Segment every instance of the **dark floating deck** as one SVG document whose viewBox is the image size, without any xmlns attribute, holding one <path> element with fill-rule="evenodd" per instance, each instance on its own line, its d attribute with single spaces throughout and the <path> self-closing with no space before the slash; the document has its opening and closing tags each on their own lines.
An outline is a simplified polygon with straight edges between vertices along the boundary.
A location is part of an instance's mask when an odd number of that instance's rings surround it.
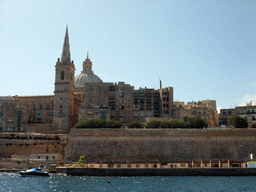
<svg viewBox="0 0 256 192">
<path fill-rule="evenodd" d="M 57 173 L 66 173 L 67 175 L 76 176 L 256 176 L 256 168 L 57 168 Z"/>
</svg>

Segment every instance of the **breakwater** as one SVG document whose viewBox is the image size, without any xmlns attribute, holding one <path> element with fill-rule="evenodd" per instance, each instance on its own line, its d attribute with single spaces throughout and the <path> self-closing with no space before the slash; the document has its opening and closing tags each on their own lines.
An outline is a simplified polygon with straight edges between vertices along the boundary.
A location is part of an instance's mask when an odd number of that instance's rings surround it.
<svg viewBox="0 0 256 192">
<path fill-rule="evenodd" d="M 256 154 L 256 130 L 250 129 L 161 129 L 163 130 L 155 129 L 71 129 L 69 136 L 65 159 L 71 161 L 77 161 L 81 155 L 87 154 L 87 161 L 98 162 L 150 162 L 189 161 L 196 160 L 194 161 L 209 160 L 219 160 L 223 161 L 227 160 L 238 161 L 245 160 L 250 153 Z"/>
</svg>

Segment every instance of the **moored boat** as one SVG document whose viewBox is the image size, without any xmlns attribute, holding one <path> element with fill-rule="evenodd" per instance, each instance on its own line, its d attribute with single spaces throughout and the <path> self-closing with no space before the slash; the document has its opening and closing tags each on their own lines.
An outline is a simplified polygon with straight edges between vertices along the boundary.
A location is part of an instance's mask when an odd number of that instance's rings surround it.
<svg viewBox="0 0 256 192">
<path fill-rule="evenodd" d="M 45 171 L 44 170 L 44 166 L 40 166 L 40 168 L 32 168 L 25 171 L 20 171 L 19 174 L 24 177 L 35 176 L 49 176 L 49 173 Z"/>
</svg>

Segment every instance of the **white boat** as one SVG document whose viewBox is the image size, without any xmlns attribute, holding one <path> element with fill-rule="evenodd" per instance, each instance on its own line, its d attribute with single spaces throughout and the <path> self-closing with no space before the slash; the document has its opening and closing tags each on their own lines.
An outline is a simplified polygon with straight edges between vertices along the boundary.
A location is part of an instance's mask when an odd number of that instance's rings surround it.
<svg viewBox="0 0 256 192">
<path fill-rule="evenodd" d="M 20 171 L 19 174 L 24 177 L 35 176 L 49 176 L 49 173 L 45 171 L 44 170 L 44 166 L 40 166 L 40 168 L 32 168 L 25 171 Z"/>
</svg>

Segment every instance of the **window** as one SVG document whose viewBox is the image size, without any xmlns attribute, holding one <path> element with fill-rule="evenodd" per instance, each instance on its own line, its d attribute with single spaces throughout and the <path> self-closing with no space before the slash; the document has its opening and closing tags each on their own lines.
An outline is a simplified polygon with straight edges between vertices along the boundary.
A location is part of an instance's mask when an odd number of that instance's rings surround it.
<svg viewBox="0 0 256 192">
<path fill-rule="evenodd" d="M 62 71 L 61 74 L 61 80 L 64 80 L 64 71 Z"/>
<path fill-rule="evenodd" d="M 109 86 L 109 91 L 115 91 L 115 86 Z"/>
<path fill-rule="evenodd" d="M 134 97 L 138 97 L 138 93 L 134 93 Z"/>
<path fill-rule="evenodd" d="M 63 111 L 62 110 L 63 106 L 62 108 L 62 105 L 60 105 L 60 112 L 58 113 L 62 114 Z"/>
<path fill-rule="evenodd" d="M 40 159 L 40 156 L 36 157 L 39 159 Z"/>
<path fill-rule="evenodd" d="M 52 156 L 52 159 L 55 159 L 55 156 Z"/>
<path fill-rule="evenodd" d="M 42 109 L 42 105 L 40 105 L 39 108 Z"/>
<path fill-rule="evenodd" d="M 92 86 L 91 87 L 90 85 L 89 90 L 92 90 Z"/>
</svg>

